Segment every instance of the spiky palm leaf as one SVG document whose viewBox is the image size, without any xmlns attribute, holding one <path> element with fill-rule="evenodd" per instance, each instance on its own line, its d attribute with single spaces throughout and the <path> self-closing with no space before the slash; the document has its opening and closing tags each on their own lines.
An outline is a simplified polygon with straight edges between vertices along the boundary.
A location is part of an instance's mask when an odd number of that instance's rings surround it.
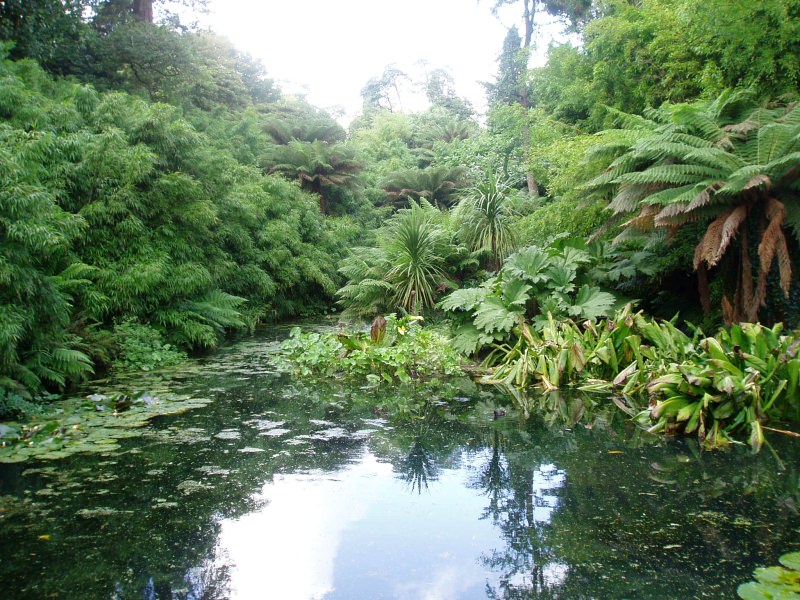
<svg viewBox="0 0 800 600">
<path fill-rule="evenodd" d="M 389 236 L 388 255 L 392 257 L 392 266 L 386 274 L 386 279 L 394 288 L 395 303 L 414 314 L 418 314 L 420 308 L 431 307 L 435 304 L 435 300 L 437 284 L 445 279 L 442 245 L 442 232 L 424 206 L 412 202 L 410 208 L 400 212 L 388 228 Z"/>
<path fill-rule="evenodd" d="M 474 252 L 488 253 L 490 257 L 489 268 L 496 271 L 512 251 L 515 245 L 511 225 L 516 215 L 513 204 L 513 190 L 509 181 L 500 179 L 492 170 L 486 172 L 485 177 L 470 187 L 456 208 L 456 216 L 467 245 Z"/>
<path fill-rule="evenodd" d="M 647 113 L 646 118 L 629 119 L 624 114 L 627 126 L 606 136 L 597 153 L 616 156 L 606 170 L 588 183 L 589 189 L 614 192 L 609 207 L 616 214 L 639 211 L 622 226 L 647 232 L 665 228 L 672 232 L 688 223 L 707 222 L 707 228 L 695 251 L 694 266 L 703 282 L 706 269 L 715 267 L 737 247 L 739 274 L 732 301 L 726 300 L 725 319 L 735 321 L 754 321 L 766 300 L 767 277 L 777 256 L 781 291 L 788 296 L 791 279 L 791 266 L 784 229 L 785 224 L 791 225 L 796 239 L 800 228 L 800 211 L 797 205 L 800 156 L 800 106 L 794 103 L 775 106 L 754 107 L 747 93 L 727 91 L 712 101 L 663 106 Z M 759 220 L 758 266 L 752 265 L 747 234 L 752 219 Z M 707 286 L 700 284 L 704 305 L 708 305 Z"/>
</svg>

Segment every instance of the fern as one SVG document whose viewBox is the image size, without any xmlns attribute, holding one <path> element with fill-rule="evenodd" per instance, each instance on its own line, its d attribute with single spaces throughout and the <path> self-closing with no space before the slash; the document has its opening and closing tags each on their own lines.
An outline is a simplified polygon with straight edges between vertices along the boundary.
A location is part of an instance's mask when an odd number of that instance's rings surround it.
<svg viewBox="0 0 800 600">
<path fill-rule="evenodd" d="M 616 238 L 620 240 L 642 232 L 659 235 L 667 228 L 671 234 L 685 224 L 704 222 L 720 231 L 708 230 L 700 241 L 694 265 L 706 262 L 705 268 L 716 264 L 728 254 L 738 253 L 738 259 L 730 259 L 739 271 L 737 289 L 726 292 L 725 296 L 735 298 L 735 305 L 726 311 L 726 318 L 753 321 L 766 298 L 767 274 L 757 273 L 756 288 L 752 289 L 753 271 L 748 238 L 736 235 L 740 230 L 759 231 L 770 240 L 757 242 L 784 254 L 785 240 L 777 220 L 771 218 L 767 228 L 766 215 L 773 200 L 791 205 L 799 187 L 800 137 L 800 116 L 796 105 L 778 105 L 772 108 L 753 107 L 751 92 L 725 91 L 713 100 L 677 105 L 666 104 L 647 113 L 649 120 L 625 118 L 627 133 L 616 132 L 604 138 L 596 154 L 611 156 L 607 168 L 586 183 L 585 187 L 595 193 L 617 192 L 609 207 L 617 214 L 639 210 L 638 214 L 622 225 L 627 229 Z M 788 290 L 791 275 L 788 258 L 778 260 L 782 290 Z M 735 225 L 730 223 L 722 236 L 724 215 L 738 215 Z M 762 221 L 752 227 L 743 222 L 744 218 Z M 765 252 L 764 267 L 768 267 L 772 257 Z M 787 223 L 796 223 L 793 217 L 787 215 Z M 796 238 L 798 229 L 790 225 Z M 733 212 L 738 207 L 746 212 Z"/>
</svg>

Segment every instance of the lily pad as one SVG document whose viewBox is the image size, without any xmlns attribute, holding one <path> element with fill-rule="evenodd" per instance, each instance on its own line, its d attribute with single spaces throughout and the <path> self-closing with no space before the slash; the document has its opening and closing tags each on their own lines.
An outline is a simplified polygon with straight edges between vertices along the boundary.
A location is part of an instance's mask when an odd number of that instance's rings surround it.
<svg viewBox="0 0 800 600">
<path fill-rule="evenodd" d="M 114 393 L 109 395 L 95 394 L 86 398 L 73 398 L 54 404 L 52 412 L 46 416 L 34 419 L 27 423 L 6 425 L 18 433 L 6 436 L 0 448 L 0 463 L 19 463 L 34 458 L 57 460 L 78 453 L 110 453 L 120 449 L 119 440 L 142 435 L 143 429 L 153 417 L 178 413 L 207 405 L 211 400 L 168 394 L 157 397 L 147 393 L 120 394 Z"/>
</svg>

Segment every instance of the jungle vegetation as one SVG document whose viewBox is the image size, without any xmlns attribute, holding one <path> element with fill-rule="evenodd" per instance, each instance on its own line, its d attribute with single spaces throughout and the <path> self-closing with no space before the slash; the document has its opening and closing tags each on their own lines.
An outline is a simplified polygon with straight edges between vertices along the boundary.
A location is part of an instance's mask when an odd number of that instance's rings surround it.
<svg viewBox="0 0 800 600">
<path fill-rule="evenodd" d="M 771 410 L 796 416 L 785 391 L 796 388 L 794 328 L 798 327 L 798 266 L 800 171 L 800 1 L 600 0 L 499 0 L 492 6 L 515 5 L 522 19 L 498 50 L 496 80 L 486 83 L 489 112 L 478 116 L 444 69 L 433 69 L 422 83 L 430 108 L 416 114 L 398 110 L 398 80 L 409 77 L 391 65 L 364 84 L 362 113 L 345 129 L 332 115 L 278 89 L 264 66 L 224 39 L 181 22 L 164 1 L 158 22 L 153 0 L 15 0 L 0 3 L 0 368 L 0 413 L 14 415 L 105 369 L 157 368 L 214 347 L 227 336 L 265 321 L 340 311 L 359 317 L 398 314 L 452 323 L 456 348 L 490 368 L 490 379 L 513 383 L 566 381 L 571 370 L 621 389 L 643 369 L 645 360 L 662 360 L 657 382 L 637 380 L 659 405 L 651 413 L 659 428 L 703 429 L 719 438 L 748 425 L 758 446 L 759 424 Z M 528 67 L 544 16 L 559 19 L 577 42 L 551 46 L 544 67 Z M 744 386 L 771 377 L 762 397 L 728 408 L 722 395 L 738 390 L 734 369 L 741 371 Z M 625 325 L 649 350 L 608 341 L 602 332 Z M 755 330 L 773 345 L 752 347 L 753 365 L 735 363 Z M 631 361 L 613 366 L 603 358 L 607 341 Z M 565 344 L 553 358 L 558 377 L 537 359 L 558 344 Z M 677 386 L 669 398 L 657 398 L 655 387 Z M 514 371 L 522 355 L 532 358 L 524 373 Z"/>
</svg>

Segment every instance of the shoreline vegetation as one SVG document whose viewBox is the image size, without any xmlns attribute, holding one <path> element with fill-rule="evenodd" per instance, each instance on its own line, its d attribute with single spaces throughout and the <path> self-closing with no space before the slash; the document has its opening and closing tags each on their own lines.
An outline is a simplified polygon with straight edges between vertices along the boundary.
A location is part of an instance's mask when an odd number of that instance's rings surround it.
<svg viewBox="0 0 800 600">
<path fill-rule="evenodd" d="M 690 337 L 668 321 L 656 322 L 627 307 L 611 318 L 579 324 L 569 320 L 556 322 L 550 315 L 546 326 L 531 328 L 522 315 L 503 343 L 494 343 L 469 366 L 462 363 L 469 358 L 452 352 L 448 337 L 422 328 L 420 317 L 380 317 L 373 323 L 371 336 L 364 333 L 304 333 L 296 327 L 281 345 L 278 360 L 300 377 L 345 377 L 377 386 L 415 381 L 423 385 L 426 378 L 469 372 L 478 383 L 505 386 L 516 405 L 527 415 L 534 404 L 526 389 L 545 394 L 567 388 L 598 395 L 605 403 L 612 404 L 650 433 L 695 435 L 706 449 L 722 448 L 746 439 L 755 452 L 764 444 L 764 430 L 795 436 L 799 434 L 766 425 L 800 421 L 798 391 L 800 336 L 795 332 L 783 336 L 781 324 L 771 328 L 750 324 L 735 325 L 708 338 L 697 328 Z"/>
<path fill-rule="evenodd" d="M 551 3 L 526 0 L 498 0 L 495 7 L 515 4 L 524 18 L 498 49 L 496 79 L 486 84 L 487 112 L 479 115 L 446 70 L 432 65 L 422 82 L 390 65 L 362 88 L 362 111 L 345 129 L 330 112 L 283 92 L 264 65 L 221 37 L 171 17 L 159 23 L 151 1 L 4 2 L 0 10 L 0 420 L 3 439 L 35 435 L 15 424 L 53 411 L 56 402 L 100 374 L 156 370 L 208 352 L 263 323 L 334 314 L 368 320 L 386 314 L 384 338 L 347 331 L 334 335 L 292 333 L 282 352 L 302 372 L 360 376 L 370 385 L 410 384 L 459 373 L 463 355 L 478 363 L 470 372 L 484 383 L 504 385 L 527 414 L 529 391 L 571 388 L 600 395 L 653 433 L 696 435 L 708 448 L 745 441 L 758 450 L 767 431 L 792 432 L 800 421 L 798 393 L 800 122 L 800 17 L 795 0 L 743 3 L 667 0 Z M 538 18 L 548 12 L 581 40 L 551 47 L 543 67 L 528 66 Z M 398 110 L 405 82 L 423 91 L 429 106 L 415 113 Z"/>
</svg>

